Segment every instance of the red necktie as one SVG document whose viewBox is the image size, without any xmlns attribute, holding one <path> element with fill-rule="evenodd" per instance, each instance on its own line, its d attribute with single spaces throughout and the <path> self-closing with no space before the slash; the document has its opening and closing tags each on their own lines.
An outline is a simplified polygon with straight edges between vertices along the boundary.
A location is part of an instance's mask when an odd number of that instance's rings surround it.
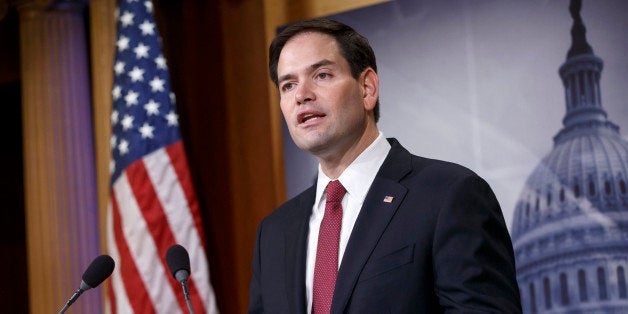
<svg viewBox="0 0 628 314">
<path fill-rule="evenodd" d="M 342 221 L 342 207 L 341 202 L 346 192 L 346 190 L 338 180 L 330 182 L 326 189 L 326 203 L 324 216 L 320 226 L 316 256 L 313 286 L 313 296 L 312 313 L 317 314 L 330 313 L 331 304 L 338 270 L 338 258 L 340 234 Z"/>
</svg>

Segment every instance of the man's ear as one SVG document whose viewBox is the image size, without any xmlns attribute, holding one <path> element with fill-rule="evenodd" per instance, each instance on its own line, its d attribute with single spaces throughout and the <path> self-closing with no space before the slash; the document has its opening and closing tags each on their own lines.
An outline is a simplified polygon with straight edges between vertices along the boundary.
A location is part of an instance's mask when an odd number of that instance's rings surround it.
<svg viewBox="0 0 628 314">
<path fill-rule="evenodd" d="M 378 98 L 379 88 L 379 79 L 377 73 L 371 68 L 369 67 L 362 72 L 360 81 L 362 89 L 362 95 L 364 102 L 364 106 L 366 110 L 372 111 L 375 107 Z"/>
</svg>

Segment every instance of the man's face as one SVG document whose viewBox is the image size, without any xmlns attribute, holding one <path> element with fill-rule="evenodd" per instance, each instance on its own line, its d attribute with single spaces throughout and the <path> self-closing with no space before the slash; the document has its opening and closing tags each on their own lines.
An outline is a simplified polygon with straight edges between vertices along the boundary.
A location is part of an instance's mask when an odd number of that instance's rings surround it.
<svg viewBox="0 0 628 314">
<path fill-rule="evenodd" d="M 330 35 L 314 32 L 305 32 L 294 36 L 285 45 L 279 57 L 277 70 L 281 109 L 292 137 L 298 147 L 318 157 L 328 158 L 341 155 L 357 143 L 365 131 L 368 115 L 364 100 L 364 72 L 357 80 L 352 77 L 349 64 L 342 55 L 334 38 Z"/>
</svg>

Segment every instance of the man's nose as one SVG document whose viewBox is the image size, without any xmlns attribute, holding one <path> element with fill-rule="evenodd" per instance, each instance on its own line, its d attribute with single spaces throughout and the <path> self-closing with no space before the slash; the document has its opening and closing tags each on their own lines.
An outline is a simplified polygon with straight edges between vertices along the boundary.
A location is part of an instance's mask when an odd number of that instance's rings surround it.
<svg viewBox="0 0 628 314">
<path fill-rule="evenodd" d="M 297 86 L 297 91 L 295 95 L 297 103 L 299 104 L 303 104 L 307 102 L 315 100 L 316 97 L 311 85 L 311 82 L 307 81 L 303 81 L 302 83 Z"/>
</svg>

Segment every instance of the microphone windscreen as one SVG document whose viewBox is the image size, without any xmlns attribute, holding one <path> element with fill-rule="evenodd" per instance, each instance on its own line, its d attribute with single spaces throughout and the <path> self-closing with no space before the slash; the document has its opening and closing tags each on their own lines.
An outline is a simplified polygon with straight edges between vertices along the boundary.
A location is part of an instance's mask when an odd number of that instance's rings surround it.
<svg viewBox="0 0 628 314">
<path fill-rule="evenodd" d="M 175 244 L 169 248 L 166 254 L 166 262 L 170 271 L 172 275 L 176 278 L 177 271 L 182 270 L 186 270 L 190 274 L 190 262 L 188 253 L 186 249 L 181 245 Z"/>
<path fill-rule="evenodd" d="M 108 255 L 100 255 L 94 259 L 82 275 L 82 279 L 89 287 L 94 288 L 101 284 L 104 280 L 110 276 L 114 270 L 115 264 L 114 260 Z"/>
</svg>

